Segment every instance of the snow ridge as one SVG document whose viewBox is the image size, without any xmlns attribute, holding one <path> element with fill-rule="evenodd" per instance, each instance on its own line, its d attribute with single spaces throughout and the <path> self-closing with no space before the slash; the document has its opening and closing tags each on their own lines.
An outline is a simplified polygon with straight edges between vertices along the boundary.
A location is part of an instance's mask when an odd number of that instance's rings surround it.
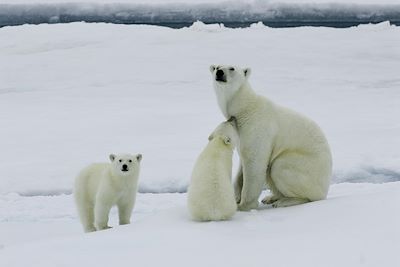
<svg viewBox="0 0 400 267">
<path fill-rule="evenodd" d="M 383 183 L 396 182 L 400 181 L 400 172 L 392 169 L 369 166 L 361 166 L 360 168 L 346 171 L 340 170 L 335 171 L 332 177 L 331 184 L 347 183 L 372 183 L 379 184 Z M 150 183 L 143 183 L 139 185 L 138 193 L 158 194 L 169 193 L 187 193 L 188 182 L 172 179 L 167 181 L 164 183 L 158 183 L 154 182 Z M 50 190 L 30 190 L 18 192 L 18 195 L 26 197 L 45 196 L 51 196 L 68 195 L 72 194 L 72 189 L 52 189 Z"/>
</svg>

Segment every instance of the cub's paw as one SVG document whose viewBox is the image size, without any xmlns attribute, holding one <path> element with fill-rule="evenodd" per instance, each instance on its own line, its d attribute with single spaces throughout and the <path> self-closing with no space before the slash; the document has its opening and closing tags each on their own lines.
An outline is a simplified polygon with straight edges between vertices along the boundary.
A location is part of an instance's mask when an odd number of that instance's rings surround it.
<svg viewBox="0 0 400 267">
<path fill-rule="evenodd" d="M 88 233 L 97 231 L 95 230 L 97 229 L 93 226 L 89 226 L 85 228 L 85 232 Z"/>
<path fill-rule="evenodd" d="M 101 226 L 97 227 L 97 229 L 98 231 L 110 229 L 113 227 L 107 225 L 105 226 Z"/>
</svg>

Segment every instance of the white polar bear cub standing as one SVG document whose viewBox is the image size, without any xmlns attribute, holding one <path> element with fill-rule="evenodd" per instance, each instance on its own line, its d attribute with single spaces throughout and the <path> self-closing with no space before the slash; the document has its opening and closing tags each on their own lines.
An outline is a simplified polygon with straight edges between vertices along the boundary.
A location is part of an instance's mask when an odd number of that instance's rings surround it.
<svg viewBox="0 0 400 267">
<path fill-rule="evenodd" d="M 219 125 L 209 137 L 209 143 L 199 156 L 193 169 L 191 181 L 188 192 L 188 207 L 191 215 L 194 220 L 202 221 L 217 220 L 225 220 L 229 219 L 235 214 L 237 207 L 234 194 L 233 187 L 231 180 L 232 172 L 232 161 L 233 151 L 238 141 L 237 134 L 234 125 L 234 121 L 230 120 Z"/>
<path fill-rule="evenodd" d="M 255 93 L 252 89 L 248 81 L 251 69 L 243 69 L 235 66 L 213 65 L 209 68 L 213 77 L 214 87 L 220 109 L 226 118 L 235 117 L 240 141 L 239 151 L 241 166 L 235 181 L 235 194 L 239 210 L 249 210 L 258 207 L 258 199 L 265 183 L 272 192 L 272 196 L 265 198 L 263 202 L 278 207 L 284 207 L 319 200 L 325 199 L 329 188 L 332 166 L 332 158 L 328 143 L 323 133 L 316 123 L 305 117 L 293 111 L 275 104 L 266 98 Z"/>
<path fill-rule="evenodd" d="M 109 212 L 113 205 L 117 205 L 119 214 L 119 225 L 129 224 L 136 197 L 138 180 L 140 168 L 141 154 L 134 155 L 126 154 L 122 154 L 116 155 L 112 154 L 109 157 L 112 163 L 98 163 L 92 164 L 82 170 L 76 179 L 74 193 L 75 199 L 81 222 L 85 232 L 90 232 L 109 228 L 108 223 Z"/>
</svg>

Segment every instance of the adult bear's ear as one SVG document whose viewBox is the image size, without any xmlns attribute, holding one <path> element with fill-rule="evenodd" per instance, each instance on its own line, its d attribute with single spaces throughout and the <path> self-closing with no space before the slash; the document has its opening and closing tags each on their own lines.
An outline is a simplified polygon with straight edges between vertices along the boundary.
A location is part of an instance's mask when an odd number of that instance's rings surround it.
<svg viewBox="0 0 400 267">
<path fill-rule="evenodd" d="M 142 159 L 142 154 L 137 154 L 136 157 L 138 162 L 140 162 Z"/>
<path fill-rule="evenodd" d="M 214 138 L 213 134 L 212 134 L 208 137 L 208 141 L 210 141 Z"/>
<path fill-rule="evenodd" d="M 116 156 L 114 154 L 110 154 L 109 157 L 112 163 L 114 161 Z"/>
<path fill-rule="evenodd" d="M 250 68 L 246 68 L 242 71 L 244 71 L 244 75 L 246 78 L 246 79 L 250 76 L 251 72 L 251 69 Z"/>
<path fill-rule="evenodd" d="M 209 69 L 212 74 L 215 70 L 216 69 L 216 65 L 211 65 L 209 68 Z"/>
</svg>

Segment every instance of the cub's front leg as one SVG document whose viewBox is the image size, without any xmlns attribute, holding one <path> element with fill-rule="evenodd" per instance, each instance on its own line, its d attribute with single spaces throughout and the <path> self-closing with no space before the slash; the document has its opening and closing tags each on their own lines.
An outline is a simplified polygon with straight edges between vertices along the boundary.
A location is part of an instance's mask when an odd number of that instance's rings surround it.
<svg viewBox="0 0 400 267">
<path fill-rule="evenodd" d="M 109 225 L 108 227 L 109 213 L 112 206 L 110 203 L 104 202 L 98 201 L 100 202 L 96 202 L 95 207 L 95 225 L 97 230 L 102 230 L 111 228 Z"/>
<path fill-rule="evenodd" d="M 109 188 L 107 185 L 107 189 L 105 189 L 101 188 L 96 197 L 95 205 L 94 209 L 95 221 L 95 226 L 97 230 L 102 230 L 111 228 L 112 227 L 108 226 L 109 214 L 112 207 L 115 203 L 113 198 L 114 192 L 109 192 Z"/>
<path fill-rule="evenodd" d="M 119 218 L 119 224 L 121 225 L 130 224 L 130 220 L 134 204 L 135 201 L 133 196 L 133 199 L 131 198 L 128 200 L 121 201 L 117 204 L 118 208 Z"/>
</svg>

